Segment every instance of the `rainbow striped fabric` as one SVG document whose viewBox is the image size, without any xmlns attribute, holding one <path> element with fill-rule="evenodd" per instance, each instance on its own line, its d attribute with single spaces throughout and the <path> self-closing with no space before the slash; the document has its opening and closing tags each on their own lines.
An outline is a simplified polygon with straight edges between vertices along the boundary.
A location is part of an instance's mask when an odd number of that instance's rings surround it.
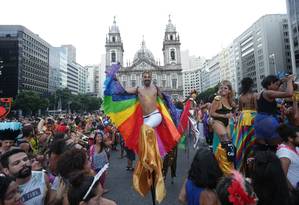
<svg viewBox="0 0 299 205">
<path fill-rule="evenodd" d="M 236 167 L 238 170 L 243 169 L 243 166 L 245 162 L 246 164 L 245 158 L 251 157 L 253 154 L 252 150 L 255 143 L 255 135 L 253 123 L 256 115 L 256 111 L 247 110 L 243 110 L 240 114 L 238 121 L 239 122 L 235 125 L 234 130 L 232 134 L 233 142 L 236 147 Z M 250 123 L 243 123 L 247 121 L 250 121 Z M 248 118 L 247 115 L 251 115 Z"/>
<path fill-rule="evenodd" d="M 112 121 L 120 132 L 124 140 L 127 147 L 138 153 L 138 143 L 139 137 L 143 123 L 143 116 L 141 106 L 137 97 L 137 95 L 127 93 L 126 91 L 116 79 L 116 72 L 120 69 L 120 65 L 114 63 L 106 73 L 105 87 L 104 96 L 104 108 L 105 114 L 109 116 Z M 178 123 L 177 116 L 171 116 L 168 111 L 169 109 L 171 113 L 175 113 L 173 110 L 173 106 L 166 106 L 159 97 L 157 100 L 157 107 L 161 114 L 163 119 L 160 125 L 155 129 L 158 139 L 158 144 L 161 156 L 164 156 L 168 152 L 176 145 L 180 138 L 180 135 L 176 127 L 174 122 Z M 171 104 L 170 99 L 165 96 L 164 100 L 167 100 L 167 105 Z"/>
</svg>

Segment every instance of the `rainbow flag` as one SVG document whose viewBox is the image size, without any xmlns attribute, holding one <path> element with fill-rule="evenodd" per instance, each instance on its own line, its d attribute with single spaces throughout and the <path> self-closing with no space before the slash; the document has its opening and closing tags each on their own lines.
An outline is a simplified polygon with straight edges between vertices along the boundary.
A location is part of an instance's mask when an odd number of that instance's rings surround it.
<svg viewBox="0 0 299 205">
<path fill-rule="evenodd" d="M 114 64 L 106 73 L 105 87 L 104 96 L 104 111 L 110 118 L 122 135 L 124 140 L 127 147 L 133 150 L 138 153 L 138 144 L 141 127 L 143 124 L 143 116 L 141 106 L 137 97 L 137 95 L 127 93 L 126 91 L 116 79 L 116 73 L 120 68 L 120 64 Z M 181 135 L 179 133 L 176 127 L 174 122 L 178 122 L 177 114 L 176 113 L 175 108 L 171 102 L 169 97 L 165 95 L 164 96 L 165 105 L 162 100 L 163 99 L 157 98 L 157 108 L 162 115 L 163 120 L 157 128 L 155 128 L 159 149 L 162 156 L 171 150 L 176 145 L 179 140 Z M 170 110 L 171 116 L 168 111 L 168 110 Z"/>
</svg>

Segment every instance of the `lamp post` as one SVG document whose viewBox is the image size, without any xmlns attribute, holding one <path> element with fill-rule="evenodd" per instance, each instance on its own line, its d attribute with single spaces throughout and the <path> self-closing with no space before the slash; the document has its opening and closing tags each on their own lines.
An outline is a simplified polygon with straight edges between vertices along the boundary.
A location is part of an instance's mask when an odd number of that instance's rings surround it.
<svg viewBox="0 0 299 205">
<path fill-rule="evenodd" d="M 4 68 L 4 64 L 3 66 L 4 61 L 2 60 L 0 60 L 0 77 L 2 74 L 2 68 Z"/>
<path fill-rule="evenodd" d="M 273 52 L 270 56 L 269 54 L 269 58 L 272 59 L 272 63 L 274 68 L 274 72 L 275 76 L 277 73 L 276 62 L 275 55 Z"/>
</svg>

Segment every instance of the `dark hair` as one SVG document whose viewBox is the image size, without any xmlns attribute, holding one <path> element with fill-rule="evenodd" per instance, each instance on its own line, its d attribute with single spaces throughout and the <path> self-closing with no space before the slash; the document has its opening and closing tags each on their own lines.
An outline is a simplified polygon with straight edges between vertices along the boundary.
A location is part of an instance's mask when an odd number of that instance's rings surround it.
<svg viewBox="0 0 299 205">
<path fill-rule="evenodd" d="M 86 153 L 84 150 L 80 149 L 73 148 L 73 149 L 65 151 L 61 156 L 58 161 L 57 164 L 57 173 L 61 175 L 64 178 L 68 178 L 70 173 L 74 171 L 82 171 L 87 160 Z"/>
<path fill-rule="evenodd" d="M 8 151 L 1 155 L 0 161 L 3 168 L 8 168 L 9 162 L 9 157 L 15 154 L 23 152 L 24 154 L 25 152 L 25 151 L 21 149 L 17 148 L 15 149 L 13 149 Z"/>
<path fill-rule="evenodd" d="M 251 78 L 247 77 L 245 79 L 244 77 L 241 81 L 241 86 L 240 90 L 241 94 L 247 94 L 245 93 L 249 92 L 253 85 L 253 80 Z"/>
<path fill-rule="evenodd" d="M 216 190 L 216 192 L 221 203 L 221 205 L 232 205 L 234 204 L 229 201 L 230 192 L 229 194 L 228 189 L 231 185 L 234 179 L 232 176 L 226 176 L 221 179 L 217 185 Z M 245 191 L 247 192 L 249 196 L 252 196 L 254 193 L 253 189 L 249 183 L 248 181 L 244 180 Z"/>
<path fill-rule="evenodd" d="M 259 200 L 259 204 L 283 205 L 287 204 L 289 199 L 289 193 L 286 176 L 285 175 L 282 168 L 281 163 L 278 157 L 273 152 L 269 151 L 259 151 L 256 153 L 252 175 L 252 184 L 255 191 L 257 195 Z"/>
<path fill-rule="evenodd" d="M 294 128 L 289 126 L 285 124 L 281 124 L 277 129 L 277 131 L 279 135 L 282 139 L 284 142 L 288 142 L 288 138 L 291 137 L 291 138 L 295 138 L 297 137 L 296 132 Z"/>
<path fill-rule="evenodd" d="M 64 139 L 57 139 L 59 140 L 55 140 L 50 146 L 49 152 L 50 154 L 53 153 L 57 155 L 61 155 L 66 149 L 67 148 L 66 144 L 66 140 Z"/>
<path fill-rule="evenodd" d="M 0 176 L 0 198 L 2 202 L 3 203 L 5 195 L 10 184 L 14 181 L 13 178 L 12 178 L 8 176 Z"/>
<path fill-rule="evenodd" d="M 271 83 L 274 83 L 280 80 L 279 79 L 277 76 L 273 75 L 269 75 L 267 76 L 263 79 L 261 83 L 263 88 L 267 89 L 269 85 L 270 87 Z"/>
<path fill-rule="evenodd" d="M 32 135 L 33 135 L 33 130 L 34 132 L 33 126 L 31 124 L 28 124 L 24 125 L 24 126 L 22 130 L 23 136 L 24 137 L 28 137 Z"/>
<path fill-rule="evenodd" d="M 219 167 L 218 163 L 213 154 L 208 148 L 202 147 L 196 152 L 196 154 L 192 162 L 191 167 L 188 174 L 188 179 L 189 179 L 197 186 L 203 188 L 207 188 L 214 189 L 219 179 L 223 174 L 220 168 Z"/>
<path fill-rule="evenodd" d="M 56 132 L 53 137 L 55 142 L 55 140 L 64 139 L 65 137 L 65 133 L 60 132 Z"/>
<path fill-rule="evenodd" d="M 88 190 L 93 181 L 93 177 L 84 175 L 84 172 L 80 171 L 76 171 L 71 174 L 69 178 L 70 186 L 68 190 L 68 200 L 70 204 L 71 205 L 77 205 L 82 201 L 84 196 Z M 96 195 L 96 188 L 99 182 L 99 180 L 98 180 L 93 187 L 91 191 L 88 195 L 84 201 L 88 201 L 93 197 Z"/>
<path fill-rule="evenodd" d="M 95 132 L 94 140 L 94 144 L 96 144 L 96 137 L 102 137 L 102 141 L 100 143 L 100 149 L 98 153 L 102 152 L 107 146 L 106 145 L 103 138 L 104 137 L 104 133 L 100 131 L 101 132 Z"/>
</svg>

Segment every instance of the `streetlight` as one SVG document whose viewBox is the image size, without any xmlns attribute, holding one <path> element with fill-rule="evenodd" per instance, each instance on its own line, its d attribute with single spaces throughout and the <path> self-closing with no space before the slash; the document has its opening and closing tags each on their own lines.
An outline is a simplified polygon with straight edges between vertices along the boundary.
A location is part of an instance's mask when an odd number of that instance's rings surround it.
<svg viewBox="0 0 299 205">
<path fill-rule="evenodd" d="M 275 55 L 273 52 L 270 56 L 269 54 L 269 58 L 272 59 L 272 63 L 274 68 L 274 72 L 276 72 L 273 74 L 277 74 L 276 62 Z"/>
<path fill-rule="evenodd" d="M 4 68 L 3 63 L 5 62 L 2 60 L 0 60 L 0 77 L 2 74 L 2 68 Z"/>
</svg>

